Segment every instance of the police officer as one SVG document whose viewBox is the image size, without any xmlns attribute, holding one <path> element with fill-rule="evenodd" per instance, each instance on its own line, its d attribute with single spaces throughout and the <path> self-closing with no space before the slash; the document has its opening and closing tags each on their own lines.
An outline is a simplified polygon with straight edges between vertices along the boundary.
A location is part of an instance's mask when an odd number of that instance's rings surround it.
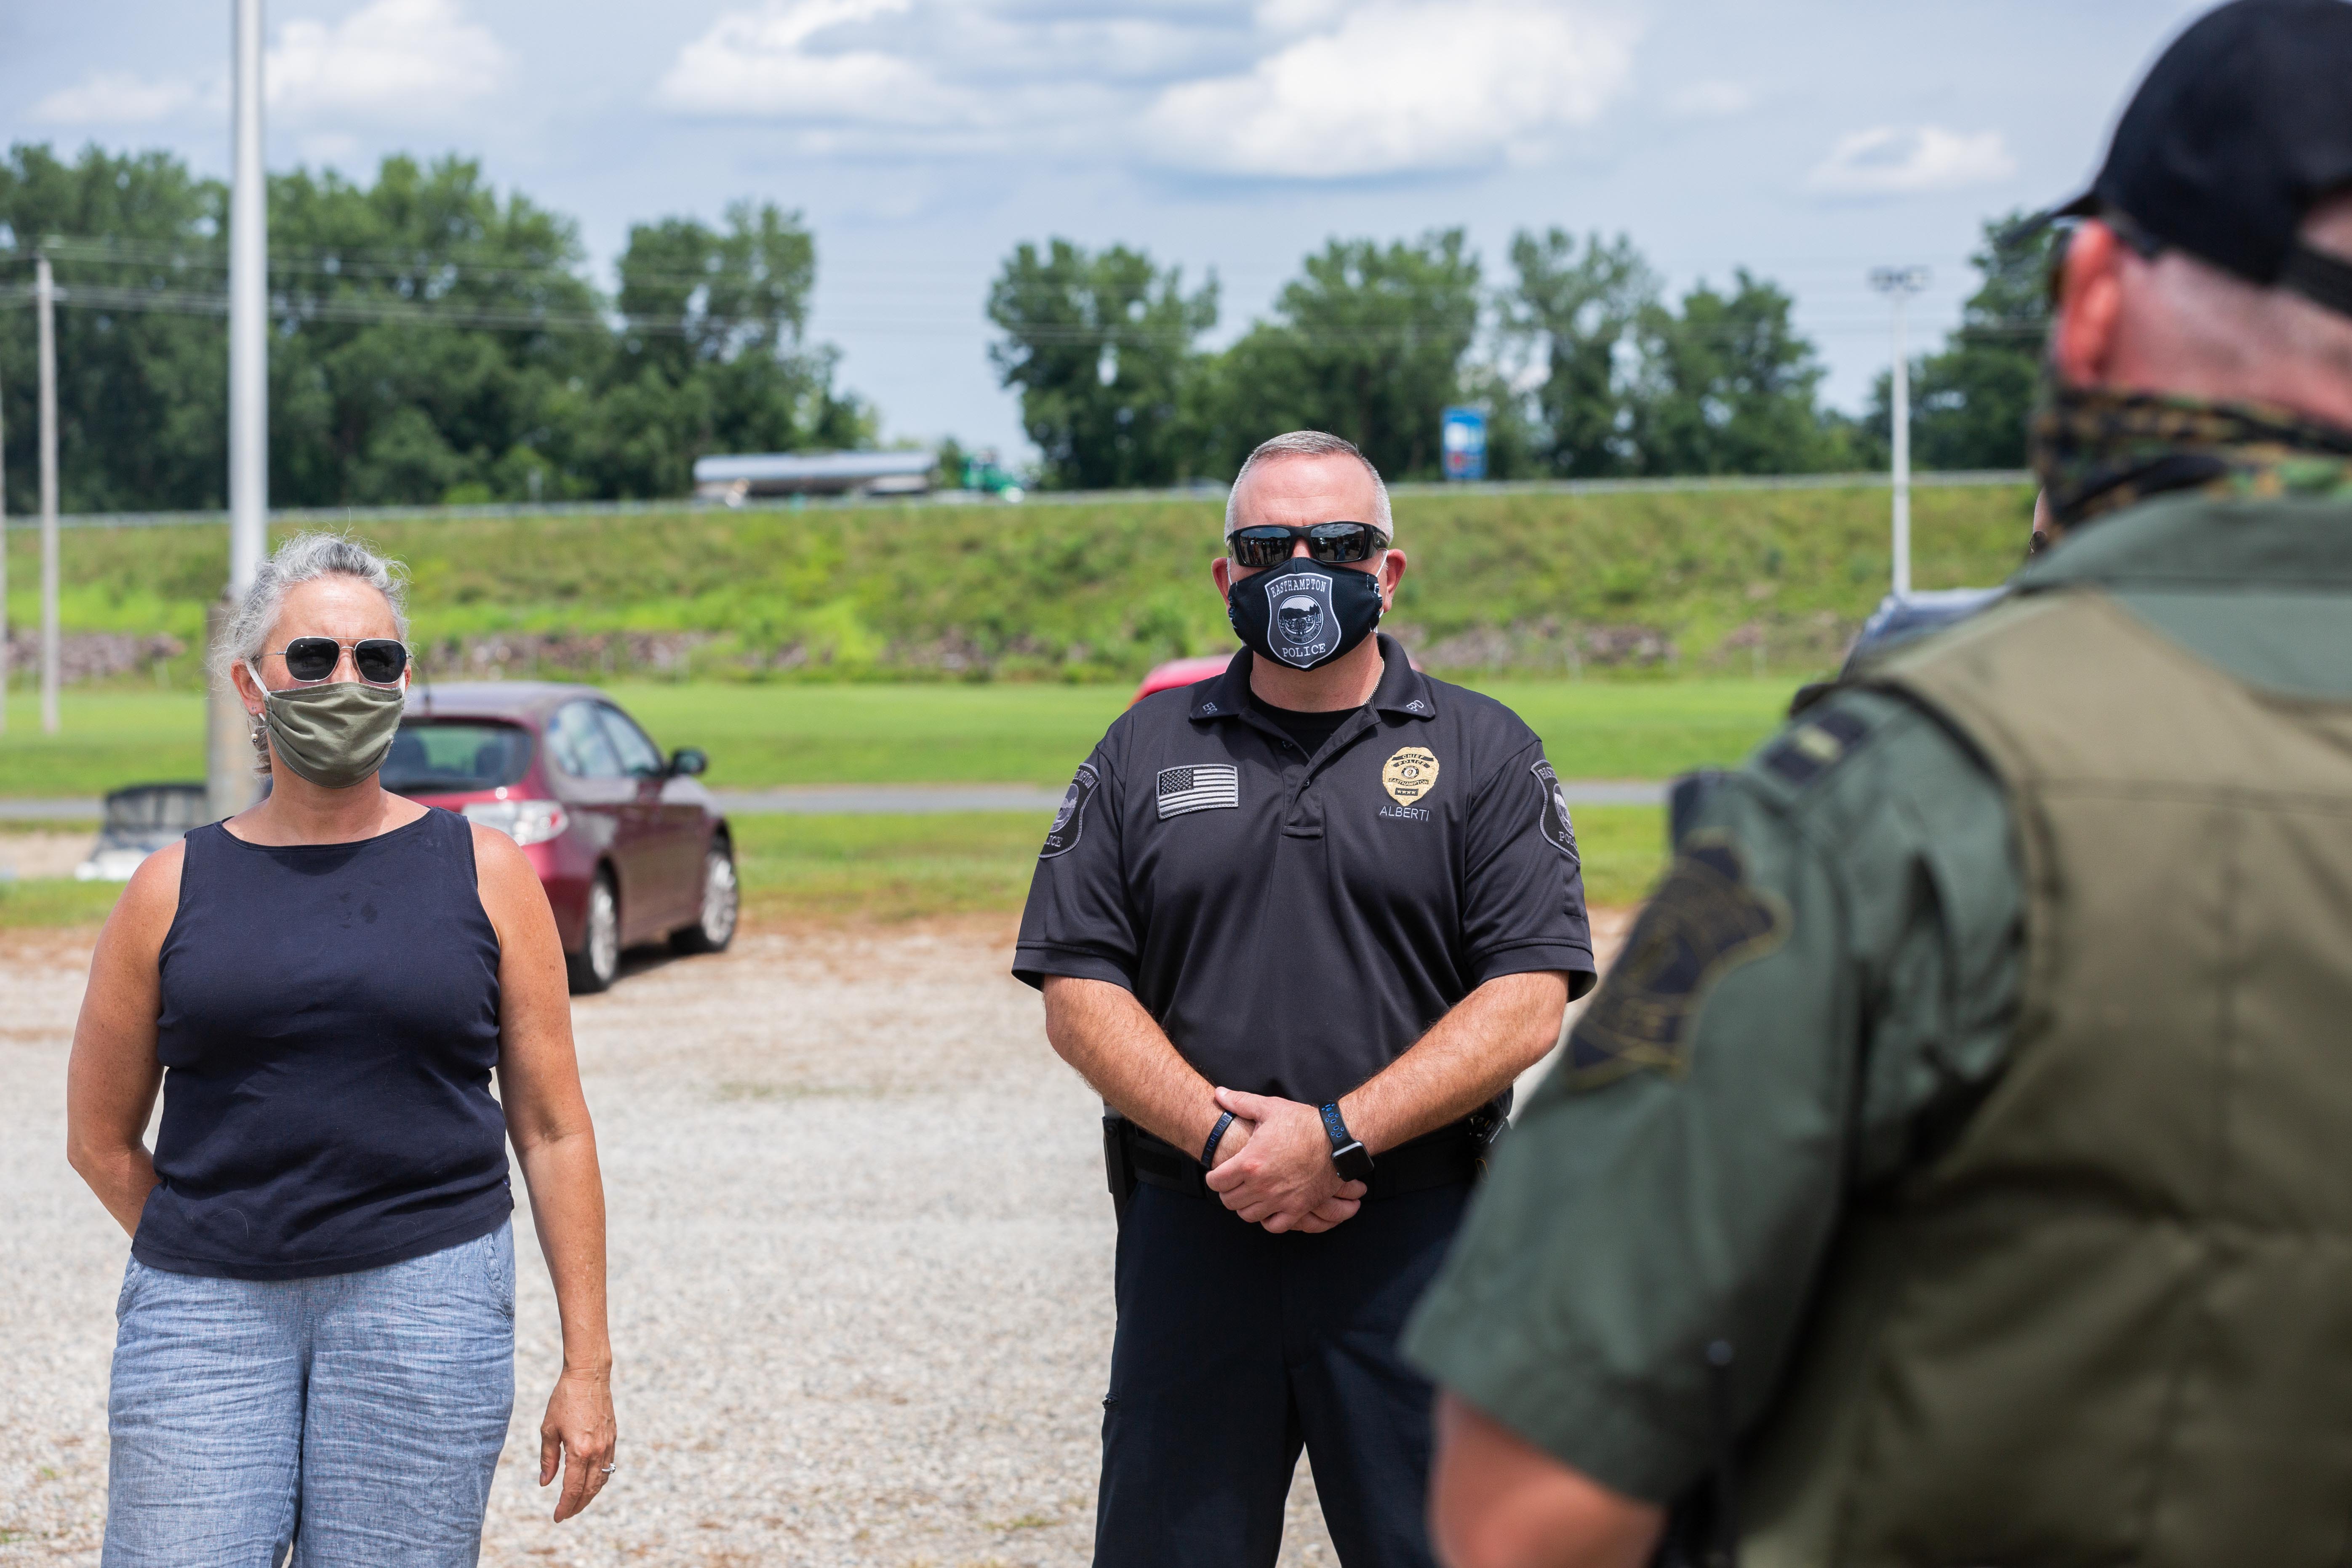
<svg viewBox="0 0 2352 1568">
<path fill-rule="evenodd" d="M 1106 1145 L 1119 1216 L 1116 1331 L 1105 1416 L 1095 1561 L 1108 1568 L 1246 1568 L 1276 1562 L 1286 1496 L 1303 1443 L 1339 1555 L 1352 1568 L 1433 1563 L 1423 1524 L 1432 1390 L 1395 1348 L 1405 1313 L 1439 1265 L 1513 1079 L 1554 1044 L 1565 1003 L 1592 983 L 1590 943 L 1571 825 L 1538 737 L 1496 701 L 1423 676 L 1376 626 L 1406 569 L 1380 476 L 1348 441 L 1305 431 L 1267 441 L 1235 477 L 1214 578 L 1244 647 L 1217 679 L 1147 698 L 1115 722 L 1079 771 L 1042 850 L 1020 934 L 1014 973 L 1043 989 L 1050 1042 L 1107 1101 Z"/>
<path fill-rule="evenodd" d="M 1712 798 L 1504 1155 L 1407 1345 L 1447 1390 L 1433 1507 L 1440 1544 L 1455 1566 L 1640 1563 L 1672 1516 L 1685 1559 L 1780 1566 L 2340 1563 L 2352 1523 L 2352 12 L 2339 0 L 2241 0 L 2201 17 L 2163 56 L 2128 109 L 2064 254 L 2035 453 L 2059 535 L 1996 608 L 1893 654 L 1803 715 Z"/>
</svg>

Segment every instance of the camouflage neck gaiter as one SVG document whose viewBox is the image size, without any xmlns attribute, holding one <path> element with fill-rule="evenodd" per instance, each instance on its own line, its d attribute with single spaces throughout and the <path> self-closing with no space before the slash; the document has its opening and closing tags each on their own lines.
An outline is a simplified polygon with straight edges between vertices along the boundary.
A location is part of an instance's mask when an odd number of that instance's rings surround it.
<svg viewBox="0 0 2352 1568">
<path fill-rule="evenodd" d="M 2231 497 L 2338 496 L 2352 500 L 2352 431 L 2340 430 L 2280 408 L 2252 404 L 2216 404 L 2186 397 L 2071 386 L 2048 376 L 2030 429 L 2031 458 L 2057 521 L 2071 527 L 2161 493 L 2192 490 Z"/>
</svg>

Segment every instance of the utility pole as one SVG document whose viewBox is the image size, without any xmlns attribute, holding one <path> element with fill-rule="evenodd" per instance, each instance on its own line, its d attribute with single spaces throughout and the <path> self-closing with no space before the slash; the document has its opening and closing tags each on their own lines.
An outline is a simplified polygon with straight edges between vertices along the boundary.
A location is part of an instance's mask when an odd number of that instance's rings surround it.
<svg viewBox="0 0 2352 1568">
<path fill-rule="evenodd" d="M 5 735 L 6 729 L 6 700 L 10 685 L 10 658 L 7 604 L 6 511 L 5 451 L 5 388 L 0 388 L 0 735 Z"/>
<path fill-rule="evenodd" d="M 40 689 L 43 732 L 56 734 L 60 727 L 58 704 L 60 668 L 57 399 L 53 277 L 49 258 L 44 253 L 37 258 L 37 351 L 39 443 L 38 471 L 41 520 L 41 583 Z"/>
<path fill-rule="evenodd" d="M 1907 300 L 1927 285 L 1930 271 L 1923 266 L 1874 268 L 1870 275 L 1871 287 L 1890 298 L 1893 308 L 1893 338 L 1891 423 L 1893 510 L 1892 592 L 1896 598 L 1907 597 L 1911 591 L 1909 406 L 1906 321 Z"/>
<path fill-rule="evenodd" d="M 229 574 L 224 596 L 208 618 L 210 639 L 215 647 L 231 607 L 252 584 L 266 552 L 268 503 L 266 195 L 262 144 L 262 19 L 260 0 L 233 0 L 233 175 L 230 215 L 229 344 Z M 249 805 L 256 795 L 247 715 L 226 671 L 221 671 L 210 690 L 207 796 L 215 818 L 229 816 Z"/>
</svg>

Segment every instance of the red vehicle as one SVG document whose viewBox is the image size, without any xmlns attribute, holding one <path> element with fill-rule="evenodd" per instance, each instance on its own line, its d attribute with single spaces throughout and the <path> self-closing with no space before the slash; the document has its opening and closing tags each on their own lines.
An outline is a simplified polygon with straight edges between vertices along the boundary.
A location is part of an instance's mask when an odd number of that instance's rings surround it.
<svg viewBox="0 0 2352 1568">
<path fill-rule="evenodd" d="M 680 952 L 717 952 L 730 944 L 737 925 L 739 893 L 729 825 L 698 776 L 708 767 L 707 756 L 692 747 L 665 754 L 607 695 L 580 684 L 503 682 L 415 685 L 381 778 L 386 790 L 457 812 L 511 836 L 534 865 L 551 902 L 574 992 L 601 992 L 613 983 L 624 948 L 666 939 Z"/>
<path fill-rule="evenodd" d="M 1163 662 L 1149 671 L 1130 700 L 1130 706 L 1146 697 L 1162 690 L 1189 686 L 1222 674 L 1233 660 L 1231 652 L 1220 656 L 1183 658 Z"/>
</svg>

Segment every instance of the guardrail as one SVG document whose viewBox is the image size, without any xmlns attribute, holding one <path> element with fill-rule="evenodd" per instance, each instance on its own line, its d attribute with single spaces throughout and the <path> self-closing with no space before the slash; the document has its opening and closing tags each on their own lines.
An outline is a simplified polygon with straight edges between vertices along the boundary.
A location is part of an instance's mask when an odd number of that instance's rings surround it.
<svg viewBox="0 0 2352 1568">
<path fill-rule="evenodd" d="M 1190 501 L 1223 503 L 1223 485 L 1158 489 L 1028 492 L 1020 503 L 1002 503 L 972 492 L 935 492 L 927 497 L 813 497 L 750 499 L 736 506 L 688 498 L 403 507 L 279 509 L 268 514 L 273 526 L 577 516 L 595 517 L 922 505 L 1066 505 L 1130 501 Z M 1888 489 L 1892 479 L 1884 472 L 1776 476 L 1702 476 L 1654 479 L 1400 483 L 1390 488 L 1393 496 L 1496 495 L 1606 496 L 1617 494 Z M 226 510 L 60 514 L 60 528 L 83 529 L 226 526 Z M 2033 482 L 2027 470 L 1916 471 L 1910 481 L 1915 489 L 2016 486 Z M 9 529 L 37 529 L 37 517 L 14 513 L 5 520 Z"/>
</svg>

